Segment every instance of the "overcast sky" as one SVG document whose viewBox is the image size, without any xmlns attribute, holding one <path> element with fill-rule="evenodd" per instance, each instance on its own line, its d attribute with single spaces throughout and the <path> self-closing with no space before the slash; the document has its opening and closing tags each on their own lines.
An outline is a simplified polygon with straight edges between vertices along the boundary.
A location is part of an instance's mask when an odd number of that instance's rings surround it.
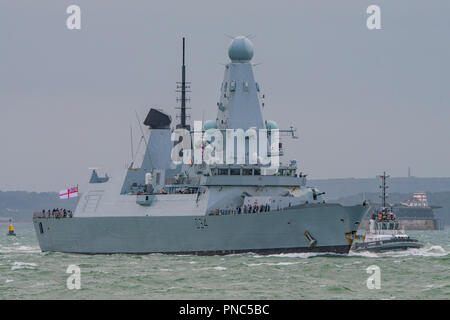
<svg viewBox="0 0 450 320">
<path fill-rule="evenodd" d="M 175 82 L 180 81 L 181 37 L 187 37 L 187 76 L 192 85 L 190 112 L 193 120 L 215 119 L 224 63 L 228 62 L 227 50 L 230 40 L 227 35 L 252 35 L 255 53 L 253 62 L 260 64 L 254 68 L 255 76 L 266 96 L 265 118 L 277 121 L 280 127 L 296 126 L 300 140 L 284 140 L 288 158 L 296 158 L 303 172 L 307 172 L 310 178 L 373 177 L 385 170 L 396 176 L 406 176 L 408 165 L 416 176 L 450 176 L 450 40 L 450 1 L 375 0 L 333 1 L 235 1 L 99 1 L 1 0 L 0 9 L 0 190 L 52 191 L 86 181 L 89 167 L 101 167 L 106 172 L 130 162 L 130 125 L 134 127 L 136 145 L 138 128 L 135 112 L 143 119 L 150 107 L 160 107 L 175 116 L 176 103 Z M 66 9 L 71 3 L 81 6 L 81 30 L 68 30 Z M 381 30 L 368 30 L 366 9 L 371 3 L 381 6 Z"/>
</svg>

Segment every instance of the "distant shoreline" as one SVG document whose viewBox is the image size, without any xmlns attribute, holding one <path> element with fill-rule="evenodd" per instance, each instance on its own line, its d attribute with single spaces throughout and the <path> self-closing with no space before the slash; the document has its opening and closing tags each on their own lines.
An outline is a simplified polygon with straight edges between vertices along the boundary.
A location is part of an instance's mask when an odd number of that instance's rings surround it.
<svg viewBox="0 0 450 320">
<path fill-rule="evenodd" d="M 15 221 L 13 220 L 12 222 L 13 226 L 27 225 L 31 225 L 33 224 L 32 221 Z M 9 225 L 9 220 L 8 222 L 4 222 L 0 221 L 0 226 L 7 225 Z"/>
</svg>

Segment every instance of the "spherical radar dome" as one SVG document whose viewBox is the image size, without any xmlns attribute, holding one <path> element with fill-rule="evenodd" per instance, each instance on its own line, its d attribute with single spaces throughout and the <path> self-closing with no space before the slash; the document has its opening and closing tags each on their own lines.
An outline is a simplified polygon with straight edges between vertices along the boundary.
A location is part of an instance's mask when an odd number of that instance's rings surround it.
<svg viewBox="0 0 450 320">
<path fill-rule="evenodd" d="M 251 60 L 253 56 L 253 45 L 251 41 L 247 38 L 243 36 L 238 36 L 231 41 L 228 51 L 229 56 L 233 63 L 234 62 L 246 62 Z"/>
<path fill-rule="evenodd" d="M 276 122 L 272 120 L 268 120 L 267 122 L 266 120 L 266 129 L 269 130 L 273 130 L 278 129 L 278 126 Z"/>
<path fill-rule="evenodd" d="M 217 125 L 216 120 L 208 120 L 204 122 L 203 129 L 206 131 L 212 129 L 217 129 Z"/>
</svg>

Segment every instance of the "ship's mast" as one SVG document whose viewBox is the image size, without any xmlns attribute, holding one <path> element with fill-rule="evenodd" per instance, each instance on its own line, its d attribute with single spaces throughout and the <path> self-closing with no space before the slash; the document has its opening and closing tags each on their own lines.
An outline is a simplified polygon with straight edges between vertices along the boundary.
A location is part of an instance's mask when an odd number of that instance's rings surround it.
<svg viewBox="0 0 450 320">
<path fill-rule="evenodd" d="M 184 128 L 188 130 L 190 129 L 190 126 L 188 125 L 186 120 L 188 116 L 186 113 L 186 102 L 189 101 L 189 98 L 186 98 L 186 93 L 190 92 L 188 89 L 191 87 L 187 85 L 191 83 L 190 82 L 186 82 L 186 78 L 185 55 L 185 39 L 183 36 L 183 40 L 182 63 L 182 78 L 181 82 L 177 82 L 177 92 L 181 92 L 181 98 L 177 98 L 177 101 L 181 101 L 181 105 L 180 107 L 181 111 L 180 116 L 180 124 L 177 125 L 177 128 Z"/>
<path fill-rule="evenodd" d="M 387 195 L 386 190 L 388 187 L 386 184 L 386 179 L 390 177 L 388 174 L 387 176 L 385 171 L 383 174 L 384 175 L 379 176 L 382 180 L 382 185 L 381 183 L 380 187 L 382 190 L 382 195 L 380 196 L 382 199 L 382 207 L 385 208 L 386 208 L 386 201 Z"/>
</svg>

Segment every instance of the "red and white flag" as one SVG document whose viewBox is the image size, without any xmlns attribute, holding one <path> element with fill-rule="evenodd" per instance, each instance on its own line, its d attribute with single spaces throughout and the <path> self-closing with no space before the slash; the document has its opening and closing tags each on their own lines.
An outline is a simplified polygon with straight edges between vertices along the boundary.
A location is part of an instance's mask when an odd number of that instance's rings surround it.
<svg viewBox="0 0 450 320">
<path fill-rule="evenodd" d="M 69 189 L 61 190 L 59 195 L 60 199 L 67 199 L 71 198 L 78 197 L 78 186 Z"/>
<path fill-rule="evenodd" d="M 427 200 L 426 195 L 426 193 L 414 193 L 413 197 L 418 200 L 421 201 L 425 201 Z"/>
</svg>

